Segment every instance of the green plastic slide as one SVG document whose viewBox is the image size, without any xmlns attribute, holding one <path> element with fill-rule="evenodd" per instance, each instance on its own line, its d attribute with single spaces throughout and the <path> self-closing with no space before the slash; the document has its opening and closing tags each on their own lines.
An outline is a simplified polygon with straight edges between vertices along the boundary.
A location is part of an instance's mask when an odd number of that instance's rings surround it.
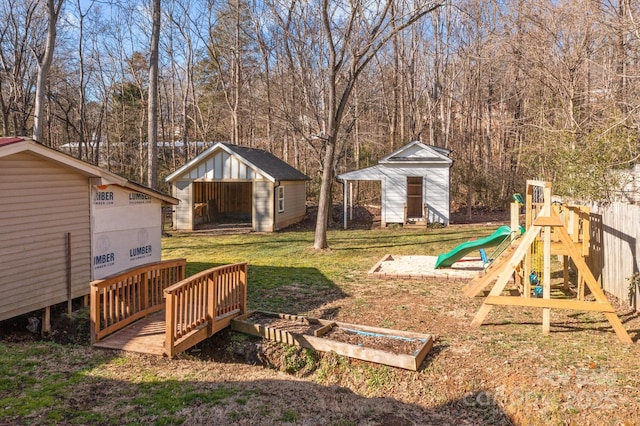
<svg viewBox="0 0 640 426">
<path fill-rule="evenodd" d="M 466 242 L 459 245 L 449 252 L 438 256 L 435 266 L 436 269 L 445 267 L 449 267 L 469 253 L 475 250 L 479 250 L 485 248 L 497 246 L 510 236 L 511 232 L 511 228 L 506 225 L 501 226 L 489 236 Z"/>
</svg>

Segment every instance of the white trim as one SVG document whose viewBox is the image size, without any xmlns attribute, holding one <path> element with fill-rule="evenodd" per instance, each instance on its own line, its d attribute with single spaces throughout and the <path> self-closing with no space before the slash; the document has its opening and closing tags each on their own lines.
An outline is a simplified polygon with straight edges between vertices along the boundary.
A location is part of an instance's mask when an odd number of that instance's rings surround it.
<svg viewBox="0 0 640 426">
<path fill-rule="evenodd" d="M 278 213 L 283 213 L 285 210 L 285 195 L 284 186 L 278 186 L 277 189 L 277 195 L 276 193 L 277 199 L 277 209 Z"/>
</svg>

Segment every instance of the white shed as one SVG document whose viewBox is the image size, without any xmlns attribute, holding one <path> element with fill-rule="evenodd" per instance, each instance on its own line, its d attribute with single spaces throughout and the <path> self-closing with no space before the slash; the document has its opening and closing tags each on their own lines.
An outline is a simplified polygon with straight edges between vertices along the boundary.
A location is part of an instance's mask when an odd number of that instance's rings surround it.
<svg viewBox="0 0 640 426">
<path fill-rule="evenodd" d="M 381 227 L 391 223 L 406 224 L 421 224 L 436 223 L 449 224 L 450 210 L 450 168 L 453 162 L 449 157 L 450 151 L 443 148 L 425 145 L 417 140 L 402 147 L 381 159 L 378 165 L 341 174 L 336 177 L 344 183 L 344 226 L 347 227 L 348 200 L 352 199 L 352 181 L 381 181 Z"/>
<path fill-rule="evenodd" d="M 177 204 L 178 200 L 55 150 L 29 139 L 17 138 L 0 138 L 0 260 L 0 291 L 3 296 L 0 300 L 0 320 L 11 318 L 89 294 L 89 282 L 132 267 L 161 260 L 162 204 Z"/>
<path fill-rule="evenodd" d="M 208 228 L 227 221 L 251 223 L 252 230 L 260 232 L 272 232 L 298 222 L 303 219 L 306 213 L 306 183 L 309 177 L 267 151 L 225 143 L 216 143 L 167 177 L 166 181 L 172 183 L 172 194 L 181 201 L 173 215 L 174 230 L 192 230 Z"/>
</svg>

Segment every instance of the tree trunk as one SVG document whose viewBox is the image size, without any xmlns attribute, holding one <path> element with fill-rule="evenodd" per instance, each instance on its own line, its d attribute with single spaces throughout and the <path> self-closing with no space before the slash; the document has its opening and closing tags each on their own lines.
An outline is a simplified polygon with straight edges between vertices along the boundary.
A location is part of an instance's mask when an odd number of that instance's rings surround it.
<svg viewBox="0 0 640 426">
<path fill-rule="evenodd" d="M 149 74 L 149 92 L 148 115 L 148 149 L 147 156 L 148 166 L 147 183 L 150 188 L 157 189 L 158 185 L 157 178 L 157 157 L 158 111 L 158 59 L 159 53 L 160 19 L 161 9 L 160 0 L 154 0 L 152 16 L 153 22 L 150 51 Z"/>
<path fill-rule="evenodd" d="M 53 56 L 55 46 L 57 31 L 57 22 L 63 0 L 47 0 L 46 6 L 48 17 L 48 25 L 45 49 L 42 54 L 36 53 L 36 58 L 38 65 L 34 111 L 33 138 L 37 141 L 42 141 L 43 132 L 45 120 L 44 110 L 44 106 L 46 91 L 46 83 Z"/>
</svg>

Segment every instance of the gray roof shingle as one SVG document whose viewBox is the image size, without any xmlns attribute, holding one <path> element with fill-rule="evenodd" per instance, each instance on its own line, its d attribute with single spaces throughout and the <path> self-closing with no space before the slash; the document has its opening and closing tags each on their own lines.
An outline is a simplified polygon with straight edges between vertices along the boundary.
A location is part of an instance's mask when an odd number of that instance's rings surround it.
<svg viewBox="0 0 640 426">
<path fill-rule="evenodd" d="M 222 143 L 229 149 L 241 157 L 245 159 L 277 180 L 311 180 L 308 176 L 288 164 L 274 155 L 266 151 L 259 149 L 235 145 L 227 143 Z"/>
</svg>

